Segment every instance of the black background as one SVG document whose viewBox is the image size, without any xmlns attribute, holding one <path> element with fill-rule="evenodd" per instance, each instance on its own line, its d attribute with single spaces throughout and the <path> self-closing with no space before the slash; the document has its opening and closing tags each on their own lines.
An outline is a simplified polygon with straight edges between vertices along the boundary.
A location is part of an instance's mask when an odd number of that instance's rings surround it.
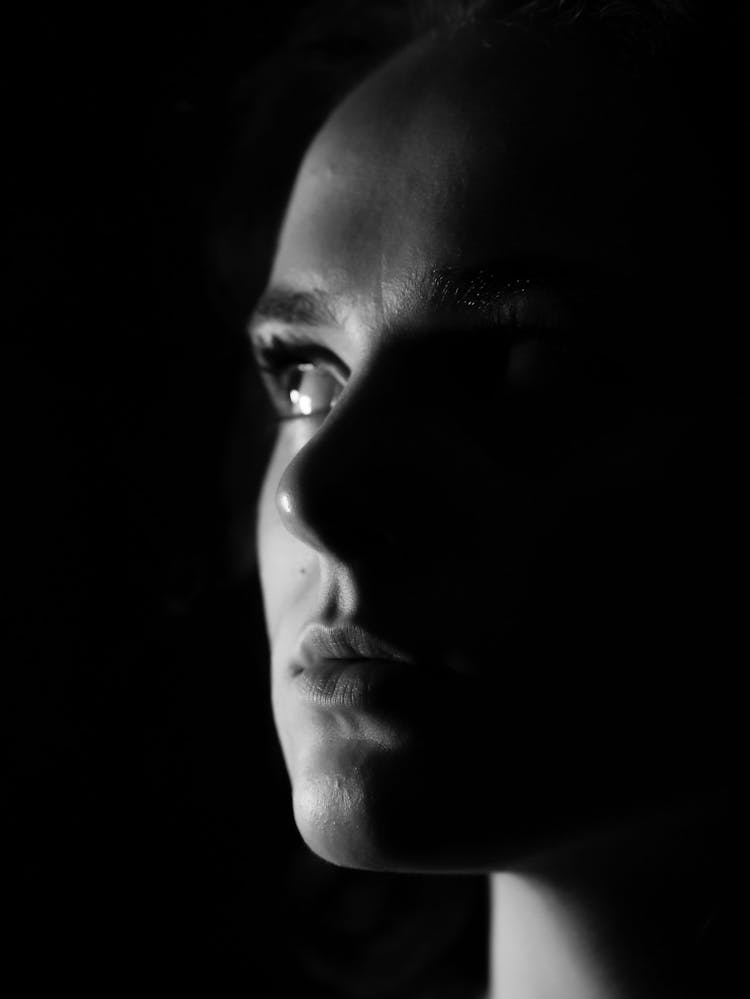
<svg viewBox="0 0 750 999">
<path fill-rule="evenodd" d="M 288 921 L 283 880 L 296 845 L 284 776 L 269 717 L 266 655 L 255 576 L 232 572 L 226 558 L 230 508 L 237 506 L 226 464 L 242 398 L 245 351 L 211 264 L 211 221 L 234 139 L 231 100 L 240 78 L 276 45 L 293 12 L 290 3 L 168 12 L 120 7 L 38 10 L 6 20 L 3 34 L 5 202 L 11 218 L 5 261 L 5 451 L 7 627 L 2 700 L 9 764 L 3 779 L 4 980 L 110 994 L 116 988 L 230 982 L 262 994 L 286 994 L 298 972 L 287 956 Z M 253 451 L 238 474 L 250 492 L 260 460 Z M 248 273 L 248 295 L 264 275 Z"/>
</svg>

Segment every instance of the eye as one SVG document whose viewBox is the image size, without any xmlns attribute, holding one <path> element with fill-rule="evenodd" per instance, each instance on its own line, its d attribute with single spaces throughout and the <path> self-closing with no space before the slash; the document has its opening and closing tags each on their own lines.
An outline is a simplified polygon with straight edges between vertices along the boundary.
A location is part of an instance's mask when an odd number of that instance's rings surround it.
<svg viewBox="0 0 750 999">
<path fill-rule="evenodd" d="M 306 362 L 294 365 L 285 372 L 285 382 L 284 393 L 288 400 L 288 412 L 280 415 L 292 417 L 326 415 L 336 403 L 344 386 L 343 380 L 333 371 L 320 364 Z"/>
<path fill-rule="evenodd" d="M 289 419 L 309 417 L 323 417 L 335 406 L 347 381 L 348 369 L 334 354 L 321 346 L 286 343 L 275 339 L 267 344 L 257 344 L 256 349 L 257 365 L 279 419 Z"/>
</svg>

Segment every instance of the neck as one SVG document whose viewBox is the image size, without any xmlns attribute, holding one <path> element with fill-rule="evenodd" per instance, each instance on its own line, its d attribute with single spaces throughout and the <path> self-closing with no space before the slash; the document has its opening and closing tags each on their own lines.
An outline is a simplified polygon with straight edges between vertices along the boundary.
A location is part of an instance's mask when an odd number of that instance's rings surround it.
<svg viewBox="0 0 750 999">
<path fill-rule="evenodd" d="M 530 876 L 501 873 L 492 876 L 491 887 L 492 920 L 491 925 L 491 999 L 620 999 L 621 995 L 610 978 L 609 968 L 597 951 L 591 924 L 547 883 Z"/>
<path fill-rule="evenodd" d="M 697 975 L 708 969 L 698 968 L 702 937 L 714 914 L 714 885 L 716 874 L 708 861 L 717 855 L 709 843 L 716 842 L 714 826 L 693 809 L 679 814 L 608 834 L 538 857 L 521 867 L 491 875 L 490 999 L 667 999 L 692 996 Z"/>
</svg>

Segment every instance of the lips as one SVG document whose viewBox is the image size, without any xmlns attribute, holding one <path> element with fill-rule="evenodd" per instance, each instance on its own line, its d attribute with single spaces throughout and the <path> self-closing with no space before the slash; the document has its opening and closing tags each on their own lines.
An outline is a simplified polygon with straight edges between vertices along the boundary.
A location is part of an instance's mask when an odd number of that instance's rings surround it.
<svg viewBox="0 0 750 999">
<path fill-rule="evenodd" d="M 349 622 L 336 626 L 328 626 L 318 623 L 310 624 L 302 634 L 297 654 L 292 665 L 293 680 L 298 691 L 305 699 L 319 707 L 354 709 L 371 709 L 402 700 L 407 688 L 413 685 L 421 671 L 415 668 L 414 659 L 403 651 L 376 637 L 359 625 Z"/>
<path fill-rule="evenodd" d="M 298 667 L 302 669 L 311 668 L 316 662 L 336 660 L 351 662 L 357 660 L 374 660 L 398 662 L 413 665 L 414 661 L 412 657 L 388 643 L 374 636 L 358 624 L 350 622 L 345 624 L 334 626 L 328 626 L 318 623 L 309 624 L 301 636 Z"/>
</svg>

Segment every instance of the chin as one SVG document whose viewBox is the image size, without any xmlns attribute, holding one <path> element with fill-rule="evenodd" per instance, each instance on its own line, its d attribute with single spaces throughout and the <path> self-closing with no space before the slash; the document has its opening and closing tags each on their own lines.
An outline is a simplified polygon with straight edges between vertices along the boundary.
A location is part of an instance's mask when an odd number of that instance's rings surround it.
<svg viewBox="0 0 750 999">
<path fill-rule="evenodd" d="M 403 840 L 412 818 L 404 802 L 415 802 L 421 811 L 429 811 L 429 799 L 418 792 L 425 779 L 423 755 L 417 748 L 419 737 L 413 729 L 385 723 L 362 713 L 304 712 L 283 717 L 284 725 L 277 726 L 284 737 L 282 743 L 291 786 L 294 817 L 299 832 L 308 847 L 319 857 L 338 866 L 368 870 L 403 870 L 406 845 Z"/>
<path fill-rule="evenodd" d="M 320 775 L 305 777 L 295 782 L 293 793 L 294 818 L 299 832 L 309 849 L 322 859 L 337 866 L 367 870 L 391 869 L 392 864 L 378 845 L 370 817 L 366 790 L 356 775 L 350 777 Z"/>
<path fill-rule="evenodd" d="M 294 818 L 299 832 L 306 844 L 316 855 L 337 866 L 376 871 L 396 871 L 413 869 L 406 856 L 413 853 L 405 841 L 413 819 L 403 801 L 411 799 L 422 813 L 429 811 L 429 802 L 418 793 L 420 782 L 413 754 L 404 748 L 394 749 L 367 738 L 341 739 L 329 738 L 313 739 L 298 747 L 289 767 L 291 781 Z"/>
<path fill-rule="evenodd" d="M 447 796 L 442 776 L 431 773 L 418 753 L 386 751 L 368 744 L 353 745 L 344 743 L 305 753 L 304 764 L 291 769 L 294 818 L 301 837 L 312 852 L 329 863 L 345 868 L 400 873 L 442 873 L 484 870 L 488 861 L 478 842 L 476 819 L 484 828 L 486 816 L 475 814 L 478 797 L 474 790 L 471 808 L 456 781 L 447 781 L 454 793 Z"/>
</svg>

